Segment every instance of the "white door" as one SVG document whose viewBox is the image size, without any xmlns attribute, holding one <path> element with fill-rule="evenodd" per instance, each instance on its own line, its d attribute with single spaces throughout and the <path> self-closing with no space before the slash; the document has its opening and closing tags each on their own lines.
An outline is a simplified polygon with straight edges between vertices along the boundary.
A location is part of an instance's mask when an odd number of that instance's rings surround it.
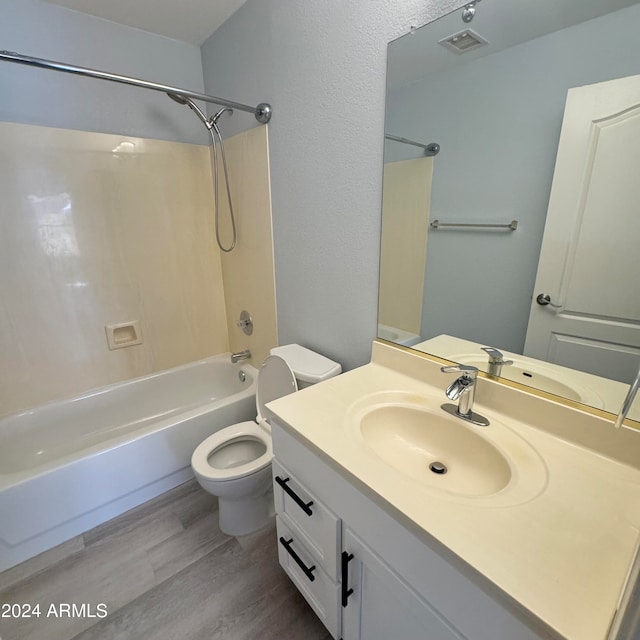
<svg viewBox="0 0 640 640">
<path fill-rule="evenodd" d="M 350 530 L 345 529 L 342 546 L 351 557 L 342 577 L 345 594 L 342 624 L 342 640 L 462 640 L 461 636 L 427 603 L 414 592 L 372 551 Z"/>
<path fill-rule="evenodd" d="M 572 89 L 568 93 L 547 217 L 524 351 L 526 355 L 605 377 L 627 382 L 634 376 L 640 354 L 640 75 Z"/>
</svg>

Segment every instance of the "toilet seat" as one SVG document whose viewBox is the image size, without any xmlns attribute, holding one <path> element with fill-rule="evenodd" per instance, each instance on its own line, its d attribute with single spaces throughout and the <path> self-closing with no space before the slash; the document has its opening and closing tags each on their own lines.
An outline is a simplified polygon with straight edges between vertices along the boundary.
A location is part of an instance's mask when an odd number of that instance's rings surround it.
<svg viewBox="0 0 640 640">
<path fill-rule="evenodd" d="M 232 480 L 242 476 L 247 476 L 260 471 L 271 463 L 273 456 L 271 437 L 256 423 L 252 421 L 248 421 L 227 427 L 206 438 L 194 451 L 191 462 L 194 472 L 208 479 L 219 481 Z M 227 468 L 215 467 L 209 461 L 210 457 L 223 447 L 232 446 L 234 442 L 252 440 L 257 441 L 265 447 L 265 451 L 258 457 L 245 463 Z"/>
<path fill-rule="evenodd" d="M 267 357 L 258 375 L 256 394 L 257 417 L 256 422 L 250 421 L 235 424 L 224 428 L 205 439 L 194 451 L 191 462 L 194 472 L 205 479 L 213 481 L 228 481 L 251 475 L 263 470 L 271 463 L 273 456 L 272 442 L 268 425 L 264 417 L 266 403 L 297 391 L 297 385 L 294 374 L 289 366 L 281 357 L 274 355 Z M 236 442 L 244 442 L 253 440 L 260 442 L 266 450 L 254 459 L 227 467 L 213 465 L 209 460 L 216 452 L 231 446 Z"/>
</svg>

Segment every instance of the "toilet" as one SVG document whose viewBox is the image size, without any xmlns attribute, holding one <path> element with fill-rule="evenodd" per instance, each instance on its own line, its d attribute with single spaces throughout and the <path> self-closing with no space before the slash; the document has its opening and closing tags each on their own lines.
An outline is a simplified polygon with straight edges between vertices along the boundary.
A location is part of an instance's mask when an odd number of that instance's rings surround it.
<svg viewBox="0 0 640 640">
<path fill-rule="evenodd" d="M 270 425 L 264 417 L 266 403 L 337 375 L 341 372 L 341 365 L 296 343 L 273 348 L 258 373 L 256 394 L 257 420 L 238 423 L 222 429 L 205 439 L 194 451 L 191 462 L 196 479 L 204 490 L 218 497 L 220 529 L 226 534 L 235 536 L 248 534 L 265 526 L 274 515 L 271 469 L 271 463 L 273 455 Z"/>
</svg>

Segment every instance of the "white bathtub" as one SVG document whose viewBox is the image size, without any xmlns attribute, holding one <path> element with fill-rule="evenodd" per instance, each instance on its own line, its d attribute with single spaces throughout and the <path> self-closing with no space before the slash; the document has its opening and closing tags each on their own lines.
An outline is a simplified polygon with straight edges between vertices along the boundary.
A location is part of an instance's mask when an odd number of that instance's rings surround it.
<svg viewBox="0 0 640 640">
<path fill-rule="evenodd" d="M 0 571 L 38 554 L 174 487 L 191 478 L 190 458 L 195 447 L 209 435 L 230 424 L 255 418 L 255 386 L 257 371 L 245 363 L 231 364 L 228 355 L 220 355 L 151 375 L 97 389 L 80 396 L 47 404 L 0 419 Z"/>
</svg>

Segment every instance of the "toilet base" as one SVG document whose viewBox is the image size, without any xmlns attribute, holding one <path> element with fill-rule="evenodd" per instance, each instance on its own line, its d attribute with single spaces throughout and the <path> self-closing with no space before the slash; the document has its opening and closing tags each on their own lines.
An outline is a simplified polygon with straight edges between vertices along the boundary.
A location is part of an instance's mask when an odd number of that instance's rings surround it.
<svg viewBox="0 0 640 640">
<path fill-rule="evenodd" d="M 275 515 L 275 511 L 272 486 L 262 495 L 236 499 L 218 498 L 219 518 L 219 528 L 225 534 L 233 536 L 239 536 L 252 533 L 266 526 Z"/>
</svg>

